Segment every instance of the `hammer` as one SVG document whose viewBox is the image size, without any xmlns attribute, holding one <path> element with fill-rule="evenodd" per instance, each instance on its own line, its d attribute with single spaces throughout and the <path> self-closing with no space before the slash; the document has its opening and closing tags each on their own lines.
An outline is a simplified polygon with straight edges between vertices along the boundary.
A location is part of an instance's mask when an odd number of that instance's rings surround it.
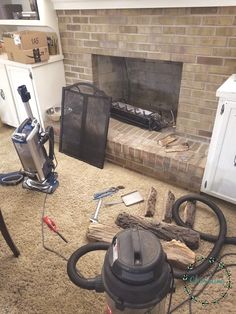
<svg viewBox="0 0 236 314">
<path fill-rule="evenodd" d="M 98 201 L 95 212 L 91 218 L 90 217 L 90 222 L 94 223 L 98 223 L 98 217 L 99 211 L 101 207 L 102 203 L 102 199 L 101 197 Z"/>
</svg>

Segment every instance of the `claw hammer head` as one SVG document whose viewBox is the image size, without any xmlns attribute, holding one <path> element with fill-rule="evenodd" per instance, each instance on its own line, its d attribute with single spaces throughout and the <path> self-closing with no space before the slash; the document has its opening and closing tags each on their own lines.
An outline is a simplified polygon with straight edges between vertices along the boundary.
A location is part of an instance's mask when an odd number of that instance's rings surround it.
<svg viewBox="0 0 236 314">
<path fill-rule="evenodd" d="M 94 223 L 98 223 L 98 220 L 93 218 L 90 218 L 90 222 Z"/>
</svg>

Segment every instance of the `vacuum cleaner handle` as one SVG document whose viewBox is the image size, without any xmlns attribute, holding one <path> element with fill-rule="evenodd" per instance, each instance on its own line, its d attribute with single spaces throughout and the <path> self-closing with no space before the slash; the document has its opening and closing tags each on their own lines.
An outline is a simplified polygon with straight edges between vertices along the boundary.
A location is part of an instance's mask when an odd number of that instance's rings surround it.
<svg viewBox="0 0 236 314">
<path fill-rule="evenodd" d="M 46 131 L 41 133 L 41 137 L 40 141 L 43 146 L 49 139 L 49 154 L 48 152 L 49 158 L 52 162 L 54 158 L 54 130 L 52 126 L 48 126 L 46 129 Z"/>
<path fill-rule="evenodd" d="M 24 103 L 26 112 L 28 117 L 32 119 L 32 120 L 34 119 L 32 111 L 30 106 L 29 101 L 31 98 L 30 94 L 27 90 L 27 87 L 24 85 L 22 85 L 18 87 L 17 90 L 21 98 L 23 103 Z"/>
<path fill-rule="evenodd" d="M 30 93 L 28 92 L 26 86 L 24 85 L 22 85 L 18 87 L 17 90 L 20 96 L 21 96 L 22 102 L 26 103 L 27 102 L 31 99 Z"/>
<path fill-rule="evenodd" d="M 104 292 L 105 290 L 102 279 L 101 275 L 99 275 L 93 278 L 85 278 L 83 277 L 78 269 L 76 269 L 76 265 L 80 258 L 90 252 L 98 250 L 107 250 L 109 247 L 111 245 L 104 242 L 98 242 L 96 243 L 91 243 L 83 246 L 74 252 L 69 259 L 67 265 L 67 272 L 70 279 L 74 284 L 84 289 L 90 290 L 94 290 L 97 292 Z"/>
<path fill-rule="evenodd" d="M 52 126 L 48 126 L 50 127 L 47 127 L 46 132 L 48 133 L 49 143 L 49 156 L 50 160 L 52 160 L 53 162 L 54 156 L 54 130 Z"/>
</svg>

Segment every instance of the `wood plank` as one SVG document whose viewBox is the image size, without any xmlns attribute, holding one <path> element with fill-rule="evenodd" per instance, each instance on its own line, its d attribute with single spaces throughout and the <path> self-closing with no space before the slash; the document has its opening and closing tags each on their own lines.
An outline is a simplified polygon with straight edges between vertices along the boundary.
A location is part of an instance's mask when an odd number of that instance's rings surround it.
<svg viewBox="0 0 236 314">
<path fill-rule="evenodd" d="M 189 144 L 187 143 L 181 143 L 183 144 L 173 145 L 167 145 L 165 149 L 165 152 L 169 153 L 172 152 L 179 152 L 188 151 L 189 149 Z"/>
<path fill-rule="evenodd" d="M 174 134 L 170 134 L 164 137 L 158 141 L 159 145 L 163 147 L 177 140 L 177 138 Z"/>
</svg>

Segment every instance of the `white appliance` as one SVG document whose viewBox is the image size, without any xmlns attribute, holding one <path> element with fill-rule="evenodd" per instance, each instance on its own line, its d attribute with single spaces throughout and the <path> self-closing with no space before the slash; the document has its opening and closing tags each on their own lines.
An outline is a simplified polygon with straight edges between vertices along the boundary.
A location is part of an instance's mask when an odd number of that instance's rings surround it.
<svg viewBox="0 0 236 314">
<path fill-rule="evenodd" d="M 201 187 L 201 191 L 230 202 L 236 204 L 236 74 L 232 74 L 227 80 L 217 91 L 216 95 L 219 99 L 218 107 L 211 140 L 206 166 Z"/>
</svg>

